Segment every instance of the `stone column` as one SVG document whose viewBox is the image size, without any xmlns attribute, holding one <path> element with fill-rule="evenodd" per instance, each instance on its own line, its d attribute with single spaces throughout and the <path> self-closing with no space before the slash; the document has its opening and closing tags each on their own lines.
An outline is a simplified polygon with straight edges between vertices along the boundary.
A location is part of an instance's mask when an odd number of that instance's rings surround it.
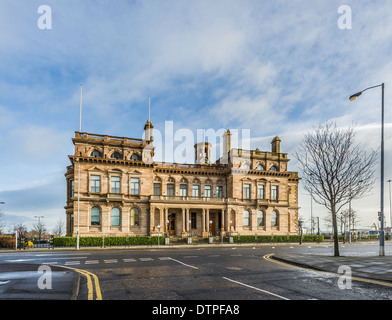
<svg viewBox="0 0 392 320">
<path fill-rule="evenodd" d="M 149 216 L 150 220 L 150 235 L 152 234 L 155 228 L 154 223 L 155 225 L 155 207 L 151 206 L 150 207 L 149 213 L 150 217 Z"/>
<path fill-rule="evenodd" d="M 206 209 L 206 232 L 210 233 L 209 232 L 210 230 L 209 217 L 209 209 Z"/>
<path fill-rule="evenodd" d="M 190 232 L 190 222 L 189 224 L 190 216 L 190 209 L 188 208 L 186 208 L 186 219 L 185 217 L 186 228 L 187 232 Z"/>
<path fill-rule="evenodd" d="M 164 226 L 165 226 L 164 228 L 165 232 L 169 233 L 168 232 L 168 208 L 164 208 Z"/>
<path fill-rule="evenodd" d="M 201 231 L 202 233 L 206 232 L 206 209 L 202 209 L 201 218 Z"/>
<path fill-rule="evenodd" d="M 225 211 L 223 208 L 221 211 L 221 231 L 225 231 Z"/>
<path fill-rule="evenodd" d="M 185 208 L 182 208 L 182 230 L 181 230 L 183 234 L 186 232 L 186 223 Z"/>
</svg>

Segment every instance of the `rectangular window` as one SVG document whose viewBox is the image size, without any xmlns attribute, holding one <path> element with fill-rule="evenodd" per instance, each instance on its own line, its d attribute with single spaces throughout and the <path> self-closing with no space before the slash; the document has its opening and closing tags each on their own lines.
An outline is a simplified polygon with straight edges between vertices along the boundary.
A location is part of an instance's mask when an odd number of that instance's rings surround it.
<svg viewBox="0 0 392 320">
<path fill-rule="evenodd" d="M 199 185 L 193 185 L 192 188 L 192 196 L 195 197 L 199 197 Z"/>
<path fill-rule="evenodd" d="M 174 196 L 174 184 L 167 184 L 167 195 L 170 196 Z"/>
<path fill-rule="evenodd" d="M 100 191 L 100 176 L 98 175 L 92 175 L 91 178 L 91 192 L 94 193 L 99 193 Z"/>
<path fill-rule="evenodd" d="M 196 213 L 194 212 L 192 213 L 191 214 L 191 229 L 197 229 L 196 220 Z"/>
<path fill-rule="evenodd" d="M 244 184 L 244 193 L 243 197 L 246 199 L 250 199 L 250 184 Z"/>
<path fill-rule="evenodd" d="M 209 185 L 205 185 L 204 196 L 207 197 L 211 197 L 211 186 Z"/>
<path fill-rule="evenodd" d="M 187 196 L 187 185 L 185 184 L 180 184 L 180 196 L 185 197 Z"/>
<path fill-rule="evenodd" d="M 131 178 L 131 195 L 139 195 L 139 178 Z"/>
<path fill-rule="evenodd" d="M 258 185 L 258 199 L 264 199 L 264 185 Z"/>
<path fill-rule="evenodd" d="M 161 195 L 161 184 L 159 183 L 154 183 L 154 189 L 153 191 L 155 196 L 157 196 Z"/>
<path fill-rule="evenodd" d="M 217 186 L 216 189 L 216 197 L 221 198 L 223 198 L 223 186 Z"/>
<path fill-rule="evenodd" d="M 116 176 L 115 177 L 111 177 L 111 193 L 120 193 L 120 180 L 121 178 Z"/>
<path fill-rule="evenodd" d="M 70 191 L 70 197 L 73 198 L 74 196 L 74 180 L 71 180 Z"/>
<path fill-rule="evenodd" d="M 271 191 L 271 199 L 274 200 L 278 200 L 278 186 L 272 186 Z"/>
</svg>

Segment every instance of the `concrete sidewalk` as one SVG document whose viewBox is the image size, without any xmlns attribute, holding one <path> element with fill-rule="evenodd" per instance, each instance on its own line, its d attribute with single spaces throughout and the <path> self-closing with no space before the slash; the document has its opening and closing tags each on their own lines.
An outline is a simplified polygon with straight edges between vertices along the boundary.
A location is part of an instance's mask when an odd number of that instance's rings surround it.
<svg viewBox="0 0 392 320">
<path fill-rule="evenodd" d="M 356 277 L 389 282 L 392 284 L 392 256 L 370 256 L 364 257 L 360 256 L 344 256 L 338 257 L 322 255 L 316 255 L 293 253 L 277 253 L 270 257 L 273 259 L 306 268 L 338 274 L 338 270 L 340 266 L 348 266 L 351 268 L 352 276 Z"/>
</svg>

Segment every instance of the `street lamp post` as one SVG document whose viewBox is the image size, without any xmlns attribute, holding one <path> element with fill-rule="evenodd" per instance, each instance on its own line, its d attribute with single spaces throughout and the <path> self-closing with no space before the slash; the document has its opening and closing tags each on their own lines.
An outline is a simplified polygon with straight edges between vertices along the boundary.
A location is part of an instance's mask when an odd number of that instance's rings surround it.
<svg viewBox="0 0 392 320">
<path fill-rule="evenodd" d="M 380 205 L 381 215 L 380 219 L 381 219 L 380 235 L 379 256 L 385 256 L 384 243 L 384 187 L 384 82 L 382 84 L 370 87 L 365 89 L 350 96 L 349 99 L 351 101 L 355 100 L 358 97 L 365 91 L 374 88 L 381 87 L 382 91 L 381 114 L 381 180 L 381 190 Z"/>
<path fill-rule="evenodd" d="M 159 224 L 157 225 L 158 231 L 158 249 L 160 245 L 160 225 Z"/>
<path fill-rule="evenodd" d="M 392 181 L 390 178 L 387 182 L 389 183 L 389 191 L 390 207 L 390 226 L 392 229 L 392 207 L 391 192 L 391 184 L 390 184 Z M 392 231 L 391 234 L 392 236 Z"/>
<path fill-rule="evenodd" d="M 78 164 L 78 186 L 77 203 L 77 231 L 76 246 L 76 250 L 79 250 L 79 215 L 79 211 L 80 193 L 80 162 L 79 158 L 75 158 L 75 160 Z"/>
</svg>

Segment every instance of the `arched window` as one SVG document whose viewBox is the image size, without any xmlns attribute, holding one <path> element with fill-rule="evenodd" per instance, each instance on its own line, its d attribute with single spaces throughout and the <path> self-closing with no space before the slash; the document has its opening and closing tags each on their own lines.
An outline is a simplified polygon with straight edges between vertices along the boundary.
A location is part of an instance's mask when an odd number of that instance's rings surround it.
<svg viewBox="0 0 392 320">
<path fill-rule="evenodd" d="M 116 207 L 113 207 L 111 210 L 111 225 L 114 226 L 120 226 L 120 209 Z"/>
<path fill-rule="evenodd" d="M 260 226 L 264 226 L 264 212 L 261 210 L 260 209 L 257 213 L 257 225 Z"/>
<path fill-rule="evenodd" d="M 278 212 L 274 210 L 274 211 L 271 212 L 271 226 L 276 227 L 278 226 Z"/>
<path fill-rule="evenodd" d="M 134 155 L 133 153 L 130 159 L 130 160 L 135 161 L 141 161 L 140 156 L 138 154 L 134 153 Z"/>
<path fill-rule="evenodd" d="M 101 152 L 97 151 L 99 150 L 95 150 L 91 153 L 91 157 L 99 158 L 103 157 L 102 156 Z"/>
<path fill-rule="evenodd" d="M 116 152 L 114 152 L 111 156 L 112 159 L 121 159 L 122 158 L 120 153 Z"/>
<path fill-rule="evenodd" d="M 271 166 L 270 171 L 278 171 L 276 166 Z"/>
<path fill-rule="evenodd" d="M 249 211 L 245 210 L 243 213 L 243 226 L 249 226 L 250 224 L 250 220 Z"/>
<path fill-rule="evenodd" d="M 250 166 L 248 162 L 247 162 L 243 164 L 242 167 L 242 168 L 247 170 L 250 169 Z"/>
<path fill-rule="evenodd" d="M 260 163 L 258 166 L 257 164 L 256 170 L 258 170 L 263 171 L 264 169 L 264 168 Z"/>
<path fill-rule="evenodd" d="M 93 207 L 91 210 L 91 225 L 100 225 L 100 208 L 98 207 Z"/>
<path fill-rule="evenodd" d="M 133 208 L 131 209 L 130 218 L 130 225 L 133 226 L 139 226 L 139 217 L 140 213 L 138 208 Z"/>
</svg>

